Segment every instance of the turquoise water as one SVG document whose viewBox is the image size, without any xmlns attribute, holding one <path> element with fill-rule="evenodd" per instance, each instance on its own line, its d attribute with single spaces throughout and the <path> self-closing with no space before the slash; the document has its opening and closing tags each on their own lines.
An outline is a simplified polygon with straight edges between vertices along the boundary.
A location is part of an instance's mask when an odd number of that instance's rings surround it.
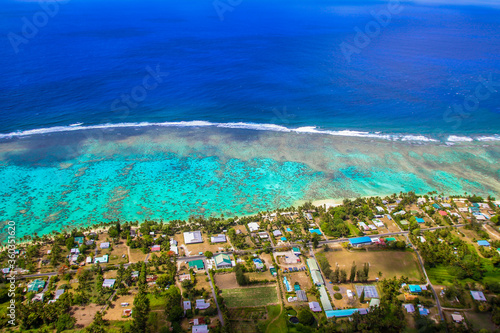
<svg viewBox="0 0 500 333">
<path fill-rule="evenodd" d="M 54 230 L 116 220 L 159 220 L 186 219 L 193 215 L 214 216 L 239 216 L 296 204 L 300 201 L 387 194 L 412 190 L 422 194 L 432 190 L 461 194 L 465 191 L 492 195 L 499 191 L 498 169 L 493 162 L 499 160 L 499 145 L 448 146 L 435 144 L 417 145 L 354 138 L 342 139 L 318 135 L 211 129 L 147 129 L 139 131 L 115 130 L 77 137 L 72 132 L 1 141 L 0 146 L 0 211 L 4 221 L 14 220 L 19 224 L 18 236 L 49 233 Z"/>
</svg>

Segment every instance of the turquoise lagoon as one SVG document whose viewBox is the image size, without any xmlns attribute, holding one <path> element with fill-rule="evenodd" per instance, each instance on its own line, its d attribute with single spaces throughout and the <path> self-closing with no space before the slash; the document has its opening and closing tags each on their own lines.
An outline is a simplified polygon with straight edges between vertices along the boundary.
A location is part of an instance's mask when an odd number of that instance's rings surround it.
<svg viewBox="0 0 500 333">
<path fill-rule="evenodd" d="M 461 194 L 465 192 L 498 195 L 500 188 L 498 163 L 500 148 L 499 142 L 457 144 L 396 142 L 388 140 L 351 137 L 334 137 L 329 135 L 214 128 L 164 128 L 151 126 L 147 128 L 85 130 L 3 139 L 0 144 L 0 214 L 3 225 L 11 219 L 17 222 L 17 236 L 48 234 L 55 230 L 116 220 L 159 220 L 186 219 L 192 216 L 240 216 L 297 204 L 301 201 L 389 194 L 402 191 L 415 191 L 419 194 L 434 190 L 441 192 Z"/>
</svg>

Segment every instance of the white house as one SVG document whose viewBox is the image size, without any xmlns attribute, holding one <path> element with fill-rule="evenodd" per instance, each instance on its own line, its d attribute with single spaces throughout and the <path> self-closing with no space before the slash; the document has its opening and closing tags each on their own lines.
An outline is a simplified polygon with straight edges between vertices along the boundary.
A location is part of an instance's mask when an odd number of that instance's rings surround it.
<svg viewBox="0 0 500 333">
<path fill-rule="evenodd" d="M 210 305 L 210 303 L 206 303 L 204 299 L 200 299 L 196 300 L 196 309 L 198 309 L 202 310 L 207 309 Z"/>
<path fill-rule="evenodd" d="M 222 243 L 226 242 L 226 236 L 224 234 L 220 234 L 216 236 L 212 236 L 211 239 L 211 243 Z"/>
<path fill-rule="evenodd" d="M 309 302 L 309 306 L 311 311 L 314 312 L 321 312 L 322 310 L 320 304 L 317 302 Z"/>
<path fill-rule="evenodd" d="M 259 224 L 255 222 L 250 222 L 252 223 L 248 223 L 247 226 L 250 232 L 257 232 L 255 231 L 259 230 Z"/>
<path fill-rule="evenodd" d="M 191 244 L 202 243 L 203 241 L 201 231 L 194 231 L 190 232 L 184 232 L 184 243 L 187 244 Z"/>
</svg>

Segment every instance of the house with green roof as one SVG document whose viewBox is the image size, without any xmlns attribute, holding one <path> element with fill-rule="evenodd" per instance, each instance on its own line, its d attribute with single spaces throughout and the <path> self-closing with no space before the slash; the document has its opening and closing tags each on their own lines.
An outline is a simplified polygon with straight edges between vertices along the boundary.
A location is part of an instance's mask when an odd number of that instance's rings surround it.
<svg viewBox="0 0 500 333">
<path fill-rule="evenodd" d="M 302 254 L 301 253 L 300 249 L 297 247 L 293 247 L 292 250 L 293 254 L 298 255 Z"/>
<path fill-rule="evenodd" d="M 230 259 L 229 255 L 225 254 L 219 254 L 214 257 L 215 265 L 217 269 L 230 268 L 232 267 L 231 259 Z"/>
<path fill-rule="evenodd" d="M 110 256 L 106 254 L 101 257 L 95 257 L 94 259 L 94 263 L 108 263 L 109 257 Z"/>
<path fill-rule="evenodd" d="M 200 259 L 198 260 L 189 261 L 188 265 L 190 269 L 192 268 L 197 270 L 201 270 L 205 269 L 205 266 L 203 260 Z"/>
<path fill-rule="evenodd" d="M 38 292 L 45 287 L 45 282 L 44 280 L 36 279 L 34 280 L 28 284 L 28 292 Z"/>
</svg>

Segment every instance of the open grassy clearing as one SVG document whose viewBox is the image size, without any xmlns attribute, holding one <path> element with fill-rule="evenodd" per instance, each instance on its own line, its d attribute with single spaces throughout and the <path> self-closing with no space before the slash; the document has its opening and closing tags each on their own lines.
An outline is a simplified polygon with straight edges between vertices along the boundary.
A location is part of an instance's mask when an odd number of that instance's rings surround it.
<svg viewBox="0 0 500 333">
<path fill-rule="evenodd" d="M 227 304 L 228 308 L 243 307 L 254 307 L 270 305 L 278 302 L 276 287 L 272 286 L 261 286 L 259 287 L 237 288 L 232 289 L 222 290 L 222 295 Z"/>
<path fill-rule="evenodd" d="M 359 268 L 365 263 L 370 263 L 369 279 L 374 280 L 379 277 L 378 273 L 382 272 L 381 278 L 388 278 L 406 276 L 412 281 L 418 281 L 422 277 L 416 256 L 413 252 L 407 251 L 401 251 L 355 250 L 349 251 L 337 245 L 330 251 L 324 253 L 330 264 L 333 270 L 338 263 L 339 269 L 345 269 L 348 273 L 354 261 Z"/>
</svg>

